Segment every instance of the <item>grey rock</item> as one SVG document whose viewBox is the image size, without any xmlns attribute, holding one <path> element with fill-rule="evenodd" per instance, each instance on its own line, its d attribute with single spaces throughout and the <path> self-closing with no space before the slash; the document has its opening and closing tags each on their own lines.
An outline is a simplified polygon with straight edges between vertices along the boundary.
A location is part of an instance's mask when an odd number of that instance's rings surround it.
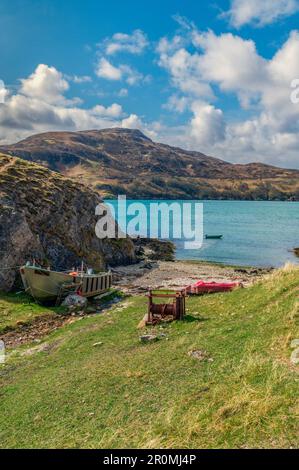
<svg viewBox="0 0 299 470">
<path fill-rule="evenodd" d="M 194 358 L 200 361 L 207 361 L 211 362 L 214 360 L 208 356 L 210 355 L 205 351 L 203 350 L 192 350 L 188 352 L 188 354 L 189 356 Z"/>
<path fill-rule="evenodd" d="M 95 208 L 101 201 L 99 195 L 88 188 L 37 164 L 6 155 L 0 154 L 0 267 L 0 282 L 1 290 L 8 291 L 20 285 L 19 267 L 34 258 L 42 264 L 50 265 L 53 270 L 60 270 L 71 269 L 75 266 L 80 266 L 82 260 L 95 270 L 104 270 L 108 264 L 114 266 L 121 264 L 130 264 L 136 260 L 133 242 L 129 238 L 123 239 L 101 239 L 96 236 L 95 227 L 99 219 L 95 214 Z"/>
<path fill-rule="evenodd" d="M 296 349 L 295 348 L 291 355 L 290 362 L 294 365 L 299 364 L 299 348 Z"/>
<path fill-rule="evenodd" d="M 80 296 L 76 294 L 69 294 L 64 300 L 62 303 L 62 306 L 73 308 L 73 307 L 78 308 L 81 310 L 87 307 L 88 302 L 87 298 Z"/>
<path fill-rule="evenodd" d="M 299 347 L 299 339 L 295 339 L 291 342 L 290 346 L 292 349 L 297 348 Z"/>
<path fill-rule="evenodd" d="M 143 343 L 148 343 L 158 341 L 159 339 L 157 335 L 153 335 L 149 334 L 148 335 L 144 335 L 140 336 L 140 341 Z"/>
<path fill-rule="evenodd" d="M 85 309 L 85 312 L 89 314 L 93 314 L 97 312 L 95 311 L 97 311 L 95 307 L 91 306 L 87 306 Z"/>
</svg>

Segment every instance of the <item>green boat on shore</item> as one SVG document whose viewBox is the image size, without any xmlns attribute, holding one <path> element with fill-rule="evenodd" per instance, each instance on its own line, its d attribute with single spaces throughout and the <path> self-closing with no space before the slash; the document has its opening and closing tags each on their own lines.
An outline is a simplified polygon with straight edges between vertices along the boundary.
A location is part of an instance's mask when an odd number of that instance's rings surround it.
<svg viewBox="0 0 299 470">
<path fill-rule="evenodd" d="M 75 292 L 84 297 L 93 297 L 107 291 L 112 286 L 112 276 L 111 272 L 91 273 L 83 271 L 83 267 L 80 271 L 72 271 L 58 272 L 43 268 L 34 264 L 32 265 L 28 264 L 21 267 L 20 272 L 25 291 L 29 293 L 34 299 L 40 302 L 54 302 L 59 298 L 62 292 L 75 293 Z"/>
</svg>

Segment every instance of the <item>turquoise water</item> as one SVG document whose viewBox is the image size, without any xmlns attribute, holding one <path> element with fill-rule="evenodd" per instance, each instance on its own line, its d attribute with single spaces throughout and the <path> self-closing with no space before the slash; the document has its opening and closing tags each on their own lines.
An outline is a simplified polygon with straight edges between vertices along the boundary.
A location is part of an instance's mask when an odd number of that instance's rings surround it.
<svg viewBox="0 0 299 470">
<path fill-rule="evenodd" d="M 289 261 L 299 264 L 299 259 L 290 251 L 295 247 L 299 247 L 299 202 L 238 201 L 203 201 L 203 234 L 223 234 L 223 240 L 204 240 L 202 248 L 185 250 L 183 240 L 174 240 L 177 248 L 176 255 L 177 259 L 185 259 L 214 261 L 229 264 L 255 266 L 280 266 Z M 124 228 L 123 220 L 119 219 L 120 226 Z M 143 201 L 147 207 L 151 201 Z M 108 201 L 112 203 L 115 207 L 116 201 Z M 178 201 L 182 203 L 187 201 Z M 170 203 L 175 201 L 167 201 Z"/>
</svg>

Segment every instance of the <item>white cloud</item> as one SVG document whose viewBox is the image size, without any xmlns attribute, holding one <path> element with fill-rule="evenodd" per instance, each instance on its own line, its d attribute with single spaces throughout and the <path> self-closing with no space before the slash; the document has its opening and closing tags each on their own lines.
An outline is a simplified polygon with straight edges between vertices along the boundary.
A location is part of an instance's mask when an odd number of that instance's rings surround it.
<svg viewBox="0 0 299 470">
<path fill-rule="evenodd" d="M 196 44 L 202 51 L 199 61 L 199 80 L 206 80 L 210 83 L 215 83 L 224 91 L 233 92 L 238 96 L 241 106 L 246 107 L 253 103 L 255 107 L 261 110 L 281 113 L 284 110 L 293 116 L 294 108 L 290 100 L 290 88 L 292 79 L 299 76 L 299 35 L 298 31 L 292 31 L 287 40 L 277 52 L 272 59 L 265 59 L 259 55 L 253 41 L 240 38 L 231 34 L 224 34 L 217 36 L 211 32 L 200 35 L 196 38 Z M 296 107 L 295 114 L 298 111 Z"/>
<path fill-rule="evenodd" d="M 102 48 L 104 46 L 105 53 L 108 55 L 113 55 L 120 52 L 127 52 L 133 54 L 141 54 L 144 50 L 149 44 L 146 34 L 142 30 L 137 29 L 132 32 L 132 34 L 120 33 L 116 33 L 111 37 L 105 39 L 102 44 Z"/>
<path fill-rule="evenodd" d="M 119 104 L 114 103 L 107 107 L 99 104 L 91 108 L 83 108 L 78 106 L 77 100 L 67 100 L 63 93 L 69 89 L 69 83 L 57 69 L 40 64 L 29 77 L 21 80 L 21 84 L 17 92 L 6 95 L 5 103 L 0 104 L 0 144 L 15 142 L 35 133 L 58 130 L 71 130 L 100 129 L 106 127 L 122 126 L 123 110 Z M 5 89 L 4 83 L 0 90 Z"/>
<path fill-rule="evenodd" d="M 299 32 L 294 30 L 272 58 L 266 58 L 259 54 L 253 41 L 229 33 L 217 35 L 211 31 L 201 33 L 188 25 L 188 32 L 183 36 L 177 33 L 173 39 L 162 38 L 158 45 L 159 65 L 168 72 L 172 93 L 164 107 L 188 117 L 181 125 L 169 126 L 161 122 L 146 122 L 134 113 L 127 117 L 118 103 L 104 106 L 100 103 L 87 110 L 77 98 L 68 99 L 69 84 L 75 78 L 65 76 L 55 68 L 42 64 L 28 77 L 22 80 L 18 91 L 10 94 L 0 80 L 0 98 L 5 95 L 5 103 L 0 104 L 0 142 L 12 142 L 34 133 L 52 130 L 73 130 L 109 127 L 121 127 L 138 128 L 154 139 L 212 155 L 231 161 L 262 161 L 279 165 L 299 167 L 298 157 L 299 137 L 299 106 L 292 103 L 290 97 L 292 91 L 291 82 L 299 76 Z M 142 82 L 147 79 L 126 64 L 115 65 L 104 56 L 99 58 L 97 72 L 100 77 L 117 82 L 120 97 L 128 94 L 126 86 Z M 233 120 L 229 120 L 217 99 L 219 93 L 237 97 L 240 107 Z"/>
<path fill-rule="evenodd" d="M 92 81 L 91 77 L 86 75 L 82 76 L 79 76 L 75 75 L 70 79 L 72 79 L 74 83 L 78 84 L 91 82 Z"/>
<path fill-rule="evenodd" d="M 159 121 L 156 121 L 148 123 L 144 122 L 140 117 L 135 114 L 132 114 L 125 118 L 121 122 L 121 127 L 131 129 L 138 129 L 142 131 L 146 135 L 150 138 L 157 141 L 161 136 L 163 142 L 162 130 L 168 130 L 168 128 L 163 127 Z"/>
<path fill-rule="evenodd" d="M 182 41 L 176 36 L 175 41 L 163 38 L 160 42 L 157 50 L 159 54 L 159 64 L 168 71 L 171 84 L 178 92 L 171 96 L 165 106 L 176 111 L 190 113 L 191 117 L 180 136 L 175 132 L 163 130 L 169 143 L 186 146 L 191 149 L 195 149 L 233 161 L 247 161 L 258 160 L 285 166 L 299 166 L 297 151 L 299 144 L 299 106 L 292 103 L 290 97 L 292 91 L 291 84 L 294 78 L 299 78 L 299 33 L 295 31 L 291 32 L 288 39 L 271 59 L 266 59 L 259 54 L 253 41 L 244 39 L 236 35 L 228 34 L 217 35 L 210 31 L 203 33 L 194 30 L 188 33 L 189 43 L 182 47 Z M 218 88 L 223 92 L 236 95 L 244 111 L 239 114 L 244 116 L 233 122 L 226 122 L 225 114 L 214 104 L 217 100 Z M 248 109 L 251 113 L 249 118 Z"/>
<path fill-rule="evenodd" d="M 185 96 L 171 95 L 168 100 L 167 103 L 162 106 L 165 109 L 167 109 L 171 111 L 175 111 L 181 113 L 182 113 L 187 110 L 190 104 L 190 100 L 189 98 Z"/>
<path fill-rule="evenodd" d="M 26 79 L 21 79 L 21 92 L 22 94 L 32 98 L 37 98 L 48 103 L 61 103 L 65 102 L 65 98 L 62 94 L 70 88 L 68 82 L 64 79 L 63 74 L 54 68 L 44 64 L 39 64 L 34 72 Z"/>
<path fill-rule="evenodd" d="M 115 66 L 105 58 L 101 57 L 97 65 L 96 70 L 96 75 L 101 78 L 114 81 L 124 80 L 129 85 L 134 85 L 144 79 L 143 75 L 129 66 L 121 63 L 118 67 Z"/>
<path fill-rule="evenodd" d="M 162 51 L 160 54 L 159 65 L 166 69 L 170 74 L 173 85 L 178 88 L 183 92 L 199 97 L 206 97 L 211 98 L 213 97 L 213 93 L 208 83 L 200 79 L 200 56 L 197 54 L 191 54 L 184 48 L 180 48 L 172 53 L 168 53 L 174 49 L 172 48 L 168 48 L 163 44 L 160 43 L 158 47 L 158 52 Z"/>
<path fill-rule="evenodd" d="M 135 114 L 131 114 L 130 116 L 122 120 L 121 127 L 125 128 L 136 129 L 141 129 L 143 128 L 143 124 L 139 117 Z"/>
<path fill-rule="evenodd" d="M 123 112 L 122 109 L 121 105 L 115 103 L 110 106 L 106 108 L 105 107 L 101 105 L 96 105 L 93 109 L 92 107 L 92 112 L 96 115 L 102 116 L 117 117 L 121 116 L 122 112 Z"/>
<path fill-rule="evenodd" d="M 0 104 L 5 102 L 5 100 L 8 95 L 8 91 L 5 86 L 4 81 L 0 79 Z"/>
<path fill-rule="evenodd" d="M 5 103 L 0 103 L 0 145 L 16 142 L 33 134 L 50 131 L 70 131 L 107 128 L 112 127 L 136 128 L 141 129 L 150 137 L 155 138 L 159 135 L 156 131 L 159 127 L 159 123 L 145 124 L 135 113 L 126 117 L 120 104 L 114 103 L 106 107 L 101 104 L 97 104 L 91 108 L 83 108 L 78 106 L 77 100 L 66 99 L 62 91 L 69 91 L 69 81 L 72 77 L 67 78 L 55 68 L 40 64 L 33 73 L 27 78 L 20 80 L 21 84 L 17 92 L 8 94 L 4 84 L 0 80 L 0 93 L 3 88 L 6 98 Z M 58 80 L 52 80 L 53 76 Z M 42 90 L 46 91 L 44 96 Z"/>
<path fill-rule="evenodd" d="M 141 73 L 127 65 L 121 65 L 120 67 L 123 73 L 123 75 L 125 78 L 126 83 L 129 85 L 134 85 L 138 83 L 143 80 L 147 81 L 146 80 L 146 76 L 145 78 Z"/>
<path fill-rule="evenodd" d="M 185 37 L 177 34 L 171 39 L 170 39 L 166 37 L 162 37 L 159 41 L 156 50 L 159 54 L 163 55 L 164 54 L 168 54 L 172 53 L 181 48 L 186 46 L 188 44 L 189 40 Z"/>
<path fill-rule="evenodd" d="M 128 34 L 119 32 L 114 34 L 110 37 L 105 38 L 98 46 L 99 49 L 97 54 L 98 58 L 95 70 L 96 75 L 101 78 L 114 81 L 123 80 L 130 86 L 142 82 L 146 83 L 150 81 L 151 76 L 145 76 L 141 73 L 129 65 L 121 63 L 116 65 L 112 64 L 110 57 L 122 52 L 126 52 L 132 54 L 140 54 L 148 47 L 149 42 L 145 33 L 138 29 L 132 32 L 132 34 Z"/>
<path fill-rule="evenodd" d="M 172 16 L 173 20 L 177 22 L 180 27 L 181 25 L 182 30 L 185 31 L 191 31 L 195 29 L 195 23 L 191 21 L 186 17 L 178 14 L 176 14 Z"/>
<path fill-rule="evenodd" d="M 190 132 L 191 136 L 197 144 L 202 145 L 208 145 L 210 146 L 225 140 L 225 124 L 224 120 L 223 113 L 220 109 L 216 109 L 214 106 L 210 105 L 197 101 L 192 104 L 192 109 L 194 116 L 191 120 L 190 124 L 191 128 Z"/>
<path fill-rule="evenodd" d="M 229 16 L 231 24 L 235 27 L 238 28 L 246 24 L 254 24 L 261 26 L 272 23 L 281 18 L 289 16 L 297 12 L 299 8 L 299 2 L 295 0 L 231 0 L 231 8 L 224 16 Z"/>
<path fill-rule="evenodd" d="M 255 43 L 251 40 L 245 40 L 240 37 L 230 34 L 222 34 L 218 36 L 210 31 L 207 33 L 193 35 L 193 42 L 203 53 L 197 56 L 198 68 L 198 74 L 202 80 L 212 82 L 217 82 L 224 91 L 246 90 L 255 92 L 259 91 L 261 82 L 265 82 L 267 78 L 265 67 L 266 61 L 257 54 Z"/>
<path fill-rule="evenodd" d="M 121 69 L 114 66 L 106 59 L 102 57 L 99 61 L 96 68 L 96 75 L 101 78 L 104 78 L 110 80 L 121 80 L 123 75 L 122 71 Z"/>
<path fill-rule="evenodd" d="M 118 96 L 121 97 L 127 97 L 128 95 L 128 89 L 126 88 L 121 88 L 118 93 Z"/>
<path fill-rule="evenodd" d="M 299 31 L 292 31 L 290 34 L 288 39 L 278 51 L 273 58 L 269 63 L 269 70 L 273 78 L 274 79 L 280 82 L 288 82 L 293 78 L 298 77 L 299 67 Z"/>
</svg>

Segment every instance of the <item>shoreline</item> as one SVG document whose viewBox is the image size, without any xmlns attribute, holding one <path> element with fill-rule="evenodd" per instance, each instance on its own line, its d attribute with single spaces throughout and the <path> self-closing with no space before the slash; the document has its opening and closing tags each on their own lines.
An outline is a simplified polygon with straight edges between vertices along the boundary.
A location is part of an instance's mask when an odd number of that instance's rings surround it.
<svg viewBox="0 0 299 470">
<path fill-rule="evenodd" d="M 242 265 L 226 263 L 219 261 L 198 260 L 194 259 L 195 260 L 189 259 L 177 259 L 177 258 L 173 261 L 178 262 L 180 262 L 194 264 L 199 264 L 208 265 L 226 268 L 241 269 L 250 270 L 254 269 L 257 270 L 261 269 L 264 270 L 270 269 L 268 270 L 278 269 L 273 266 L 260 266 L 246 265 Z"/>
<path fill-rule="evenodd" d="M 126 294 L 135 295 L 141 294 L 145 292 L 149 289 L 178 289 L 183 288 L 200 280 L 208 281 L 225 282 L 235 281 L 240 282 L 246 286 L 250 285 L 255 280 L 273 271 L 276 268 L 261 268 L 238 266 L 232 266 L 216 263 L 193 260 L 155 261 L 145 260 L 133 265 L 115 267 L 112 271 L 114 276 L 114 284 Z"/>
</svg>

